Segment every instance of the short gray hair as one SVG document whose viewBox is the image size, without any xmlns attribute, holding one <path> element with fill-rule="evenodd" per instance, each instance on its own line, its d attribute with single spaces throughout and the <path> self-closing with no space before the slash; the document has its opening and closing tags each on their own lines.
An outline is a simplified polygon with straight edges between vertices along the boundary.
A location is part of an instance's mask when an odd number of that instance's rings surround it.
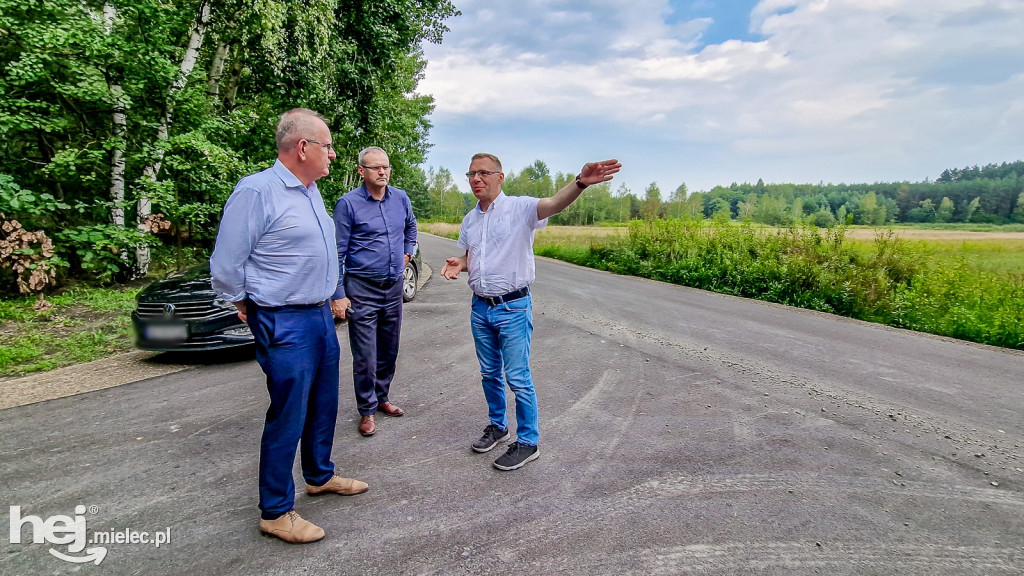
<svg viewBox="0 0 1024 576">
<path fill-rule="evenodd" d="M 502 167 L 501 162 L 498 157 L 492 154 L 488 153 L 484 153 L 480 152 L 482 153 L 477 153 L 472 156 L 471 162 L 478 159 L 489 159 L 494 162 L 499 172 L 503 171 Z"/>
<path fill-rule="evenodd" d="M 364 165 L 365 157 L 368 153 L 375 152 L 379 152 L 384 153 L 387 157 L 387 152 L 380 147 L 376 146 L 369 146 L 359 151 L 357 158 L 357 163 L 360 165 Z"/>
<path fill-rule="evenodd" d="M 327 119 L 315 111 L 305 108 L 294 108 L 282 114 L 276 129 L 276 143 L 278 151 L 282 152 L 291 148 L 300 140 L 307 137 L 306 133 L 311 127 L 310 120 L 314 118 L 322 121 L 327 124 Z"/>
</svg>

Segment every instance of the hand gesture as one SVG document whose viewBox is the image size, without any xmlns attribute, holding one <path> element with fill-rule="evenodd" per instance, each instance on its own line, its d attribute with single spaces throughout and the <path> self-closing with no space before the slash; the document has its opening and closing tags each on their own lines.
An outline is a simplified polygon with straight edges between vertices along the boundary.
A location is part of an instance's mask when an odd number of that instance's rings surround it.
<svg viewBox="0 0 1024 576">
<path fill-rule="evenodd" d="M 614 159 L 590 163 L 585 164 L 579 175 L 579 179 L 582 184 L 589 186 L 612 180 L 613 176 L 621 170 L 621 163 Z"/>
<path fill-rule="evenodd" d="M 465 257 L 451 257 L 446 259 L 445 264 L 441 271 L 441 276 L 449 280 L 458 278 L 461 271 L 465 269 L 466 259 Z"/>
</svg>

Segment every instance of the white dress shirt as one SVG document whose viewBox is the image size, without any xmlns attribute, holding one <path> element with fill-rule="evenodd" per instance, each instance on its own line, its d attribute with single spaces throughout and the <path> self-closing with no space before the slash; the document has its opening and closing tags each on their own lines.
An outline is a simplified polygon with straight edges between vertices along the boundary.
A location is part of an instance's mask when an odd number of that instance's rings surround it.
<svg viewBox="0 0 1024 576">
<path fill-rule="evenodd" d="M 501 191 L 485 212 L 480 210 L 479 204 L 464 217 L 461 227 L 458 246 L 468 251 L 469 285 L 476 295 L 491 297 L 503 295 L 528 286 L 535 280 L 535 262 L 533 249 L 534 231 L 546 227 L 547 219 L 538 220 L 537 207 L 540 199 L 526 196 L 507 196 Z"/>
</svg>

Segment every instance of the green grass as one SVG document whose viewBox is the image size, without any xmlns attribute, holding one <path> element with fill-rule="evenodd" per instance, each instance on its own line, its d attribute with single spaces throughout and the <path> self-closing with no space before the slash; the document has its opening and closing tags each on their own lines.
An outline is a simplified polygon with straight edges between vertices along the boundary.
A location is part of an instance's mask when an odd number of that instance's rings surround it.
<svg viewBox="0 0 1024 576">
<path fill-rule="evenodd" d="M 538 247 L 536 253 L 618 273 L 645 277 L 733 295 L 759 299 L 1008 348 L 1024 349 L 1024 275 L 1020 274 L 1024 252 L 1024 242 L 958 242 L 902 239 L 896 231 L 878 231 L 873 240 L 848 240 L 843 227 L 823 233 L 815 228 L 769 229 L 703 221 L 659 220 L 632 223 L 627 237 L 590 238 L 585 244 L 578 241 L 550 242 Z"/>
<path fill-rule="evenodd" d="M 1004 224 L 978 223 L 904 223 L 891 227 L 895 230 L 905 229 L 924 230 L 940 230 L 961 231 L 984 232 L 1006 232 L 1015 233 L 1024 232 L 1024 224 L 1020 223 Z M 867 228 L 862 226 L 851 226 L 851 228 Z"/>
<path fill-rule="evenodd" d="M 0 301 L 0 376 L 17 376 L 95 360 L 133 349 L 130 315 L 138 288 L 116 289 L 90 288 L 72 288 L 46 298 L 50 306 L 37 309 L 38 297 L 23 297 Z"/>
<path fill-rule="evenodd" d="M 958 265 L 962 263 L 969 268 L 996 274 L 1024 275 L 1024 240 L 922 240 L 916 242 L 923 253 L 935 262 L 943 262 L 948 265 Z"/>
</svg>

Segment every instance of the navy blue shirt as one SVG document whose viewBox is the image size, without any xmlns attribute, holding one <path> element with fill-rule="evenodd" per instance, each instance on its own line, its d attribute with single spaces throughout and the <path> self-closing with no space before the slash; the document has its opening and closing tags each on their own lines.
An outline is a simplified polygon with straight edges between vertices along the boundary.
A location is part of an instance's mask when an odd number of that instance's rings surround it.
<svg viewBox="0 0 1024 576">
<path fill-rule="evenodd" d="M 378 282 L 398 281 L 401 277 L 404 267 L 404 254 L 413 254 L 417 238 L 417 226 L 411 203 L 405 191 L 390 186 L 386 187 L 384 196 L 380 202 L 373 198 L 364 184 L 341 197 L 335 206 L 334 217 L 340 273 L 339 281 L 333 299 L 345 298 L 344 275 L 349 274 Z"/>
</svg>

